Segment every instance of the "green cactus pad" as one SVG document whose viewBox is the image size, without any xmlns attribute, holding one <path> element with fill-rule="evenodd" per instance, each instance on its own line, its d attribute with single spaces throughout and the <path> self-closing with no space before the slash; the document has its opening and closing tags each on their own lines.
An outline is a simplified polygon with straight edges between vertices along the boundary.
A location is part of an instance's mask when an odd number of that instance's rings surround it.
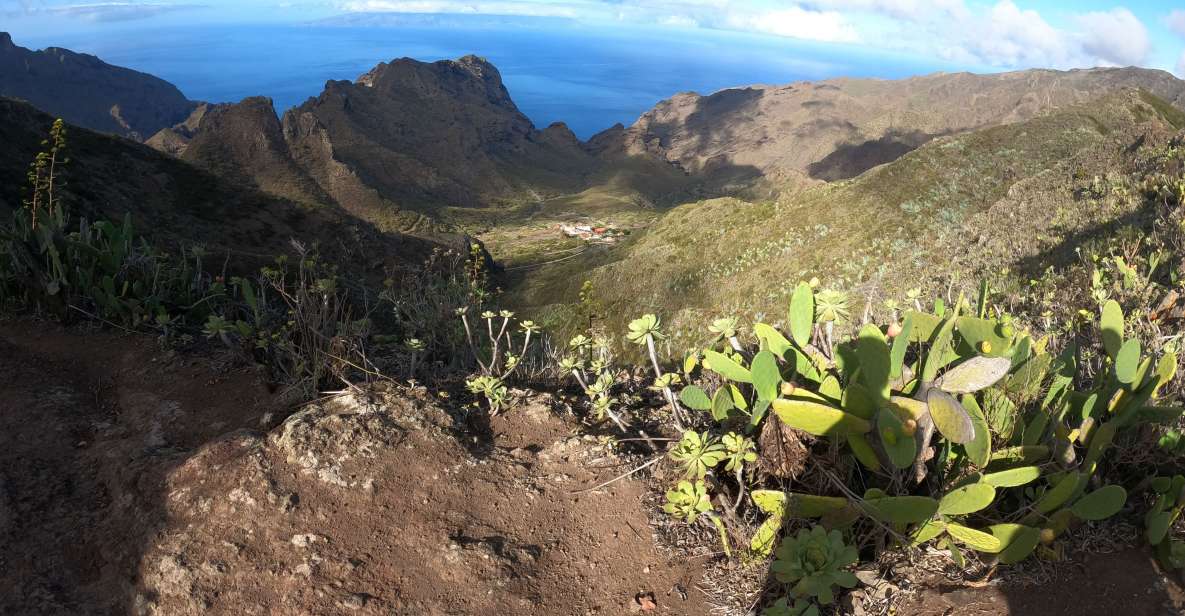
<svg viewBox="0 0 1185 616">
<path fill-rule="evenodd" d="M 1016 487 L 1028 484 L 1040 477 L 1042 473 L 1041 468 L 1036 466 L 1025 466 L 984 475 L 983 482 L 998 488 Z"/>
<path fill-rule="evenodd" d="M 1047 490 L 1040 500 L 1035 504 L 1035 509 L 1038 513 L 1047 514 L 1059 508 L 1069 500 L 1075 493 L 1081 480 L 1081 474 L 1075 471 L 1066 474 L 1051 488 Z"/>
<path fill-rule="evenodd" d="M 1039 529 L 1019 524 L 997 524 L 989 528 L 992 534 L 1005 546 L 1003 550 L 999 552 L 999 561 L 1004 564 L 1012 564 L 1022 561 L 1030 555 L 1039 543 L 1041 534 Z"/>
<path fill-rule="evenodd" d="M 902 328 L 900 332 L 893 340 L 890 351 L 890 380 L 896 380 L 900 379 L 903 373 L 904 361 L 908 348 L 913 329 L 913 320 L 910 316 L 906 316 L 902 323 Z"/>
<path fill-rule="evenodd" d="M 918 496 L 898 496 L 870 499 L 865 501 L 870 514 L 886 522 L 902 524 L 920 524 L 930 519 L 937 511 L 939 504 L 937 500 L 928 497 Z"/>
<path fill-rule="evenodd" d="M 712 408 L 712 401 L 700 387 L 693 385 L 689 385 L 681 390 L 679 398 L 684 405 L 693 410 L 706 411 Z"/>
<path fill-rule="evenodd" d="M 851 433 L 865 433 L 871 430 L 871 424 L 866 420 L 827 405 L 801 400 L 777 399 L 772 402 L 773 410 L 783 422 L 790 426 L 807 432 L 816 436 L 827 436 Z"/>
<path fill-rule="evenodd" d="M 962 398 L 963 407 L 968 411 L 975 428 L 975 434 L 972 440 L 963 445 L 969 460 L 978 468 L 986 467 L 991 457 L 991 433 L 987 422 L 974 396 L 966 393 Z"/>
<path fill-rule="evenodd" d="M 1036 446 L 1024 446 L 1005 448 L 992 453 L 989 465 L 1003 467 L 1021 464 L 1028 464 L 1049 459 L 1051 452 L 1049 446 L 1038 445 Z"/>
<path fill-rule="evenodd" d="M 993 385 L 1007 375 L 1011 367 L 1011 360 L 1001 357 L 975 356 L 947 371 L 934 385 L 947 392 L 956 394 L 973 393 Z"/>
<path fill-rule="evenodd" d="M 916 457 L 917 447 L 914 437 L 905 433 L 902 422 L 895 413 L 887 408 L 883 408 L 878 411 L 877 418 L 877 432 L 884 451 L 891 464 L 898 469 L 904 469 L 912 465 Z"/>
<path fill-rule="evenodd" d="M 951 442 L 958 444 L 964 444 L 974 439 L 976 430 L 969 414 L 956 399 L 949 394 L 934 387 L 927 394 L 926 399 L 930 414 L 935 426 L 942 435 Z"/>
<path fill-rule="evenodd" d="M 1119 512 L 1126 502 L 1127 494 L 1125 489 L 1118 485 L 1107 485 L 1083 496 L 1072 505 L 1070 509 L 1080 519 L 1091 521 L 1103 520 L 1112 516 Z"/>
<path fill-rule="evenodd" d="M 765 349 L 771 352 L 778 357 L 784 357 L 787 351 L 793 348 L 790 342 L 776 328 L 764 323 L 756 323 L 753 327 L 754 334 L 762 343 Z"/>
<path fill-rule="evenodd" d="M 987 553 L 999 553 L 1004 547 L 1003 543 L 994 535 L 957 524 L 947 524 L 947 532 L 953 539 L 966 546 L 977 551 Z"/>
<path fill-rule="evenodd" d="M 854 433 L 846 433 L 846 440 L 853 455 L 860 463 L 873 472 L 878 472 L 882 469 L 882 465 L 875 451 L 864 434 Z"/>
<path fill-rule="evenodd" d="M 729 380 L 744 383 L 752 383 L 752 375 L 750 371 L 739 364 L 730 357 L 716 351 L 708 350 L 704 352 L 704 366 L 723 377 Z"/>
<path fill-rule="evenodd" d="M 847 499 L 840 497 L 821 496 L 801 493 L 788 493 L 786 508 L 787 515 L 800 518 L 817 518 L 848 507 L 849 503 Z"/>
<path fill-rule="evenodd" d="M 1121 308 L 1115 300 L 1108 300 L 1103 307 L 1100 324 L 1101 334 L 1106 352 L 1112 359 L 1116 357 L 1123 343 L 1124 321 L 1124 316 Z"/>
<path fill-rule="evenodd" d="M 937 537 L 946 531 L 946 524 L 940 521 L 935 520 L 931 520 L 921 524 L 911 535 L 912 545 L 917 546 L 933 539 Z"/>
<path fill-rule="evenodd" d="M 760 351 L 752 360 L 750 370 L 755 391 L 759 399 L 770 400 L 777 398 L 780 384 L 782 379 L 774 353 L 767 351 Z"/>
<path fill-rule="evenodd" d="M 994 501 L 996 494 L 996 489 L 991 485 L 984 483 L 976 483 L 955 489 L 943 496 L 939 504 L 938 512 L 944 515 L 965 515 L 979 511 L 987 507 Z"/>
<path fill-rule="evenodd" d="M 727 419 L 729 412 L 735 408 L 731 393 L 727 386 L 718 388 L 712 397 L 710 409 L 713 419 L 720 421 Z"/>
<path fill-rule="evenodd" d="M 841 399 L 841 406 L 845 411 L 865 419 L 872 419 L 876 414 L 878 406 L 878 402 L 868 390 L 868 389 L 859 383 L 849 383 L 843 392 Z"/>
<path fill-rule="evenodd" d="M 1139 340 L 1132 338 L 1123 343 L 1115 356 L 1115 361 L 1114 365 L 1116 378 L 1122 383 L 1126 385 L 1130 385 L 1137 384 L 1136 379 L 1139 368 L 1141 348 Z"/>
<path fill-rule="evenodd" d="M 800 282 L 793 293 L 790 304 L 788 319 L 791 335 L 795 343 L 800 347 L 804 347 L 809 343 L 815 315 L 814 294 L 809 284 L 805 282 Z"/>
<path fill-rule="evenodd" d="M 872 324 L 866 324 L 860 329 L 856 343 L 856 351 L 859 358 L 860 369 L 860 379 L 872 394 L 886 401 L 888 400 L 891 369 L 890 349 L 882 333 L 878 327 Z"/>
</svg>

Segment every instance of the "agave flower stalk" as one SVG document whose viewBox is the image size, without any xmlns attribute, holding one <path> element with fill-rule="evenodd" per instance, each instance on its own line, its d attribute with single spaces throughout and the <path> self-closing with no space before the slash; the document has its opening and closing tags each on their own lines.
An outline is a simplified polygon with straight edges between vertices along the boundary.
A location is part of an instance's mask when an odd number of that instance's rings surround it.
<svg viewBox="0 0 1185 616">
<path fill-rule="evenodd" d="M 477 349 L 475 344 L 471 326 L 467 318 L 467 309 L 461 308 L 456 311 L 461 318 L 466 334 L 466 339 L 475 360 L 479 365 L 483 374 L 490 374 L 491 368 L 484 363 Z"/>
<path fill-rule="evenodd" d="M 674 394 L 669 385 L 662 386 L 662 392 L 672 410 L 675 426 L 677 430 L 684 431 L 683 415 L 682 410 Z M 663 373 L 658 362 L 654 338 L 652 334 L 646 334 L 646 343 L 650 359 L 657 378 L 661 379 Z"/>
<path fill-rule="evenodd" d="M 657 316 L 653 314 L 647 314 L 630 322 L 627 337 L 633 343 L 646 346 L 653 370 L 655 374 L 656 382 L 660 382 L 663 395 L 671 409 L 675 427 L 681 432 L 685 430 L 685 424 L 682 410 L 669 384 L 663 381 L 664 374 L 658 361 L 655 339 L 662 336 L 660 330 L 661 324 Z"/>
</svg>

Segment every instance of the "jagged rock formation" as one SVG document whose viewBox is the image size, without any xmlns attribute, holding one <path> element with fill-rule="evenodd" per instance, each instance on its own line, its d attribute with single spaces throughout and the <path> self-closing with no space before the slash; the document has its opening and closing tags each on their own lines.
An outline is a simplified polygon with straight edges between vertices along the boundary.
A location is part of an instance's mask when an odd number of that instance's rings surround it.
<svg viewBox="0 0 1185 616">
<path fill-rule="evenodd" d="M 763 176 L 796 176 L 829 181 L 853 177 L 866 170 L 895 159 L 935 137 L 1029 119 L 1056 107 L 1079 103 L 1121 88 L 1140 87 L 1179 107 L 1185 106 L 1185 83 L 1162 71 L 1132 68 L 1109 68 L 1071 71 L 1033 70 L 987 75 L 942 73 L 900 80 L 844 79 L 728 89 L 706 96 L 686 92 L 661 102 L 628 128 L 616 126 L 589 139 L 589 150 L 610 160 L 626 155 L 650 156 L 672 163 L 694 174 L 709 175 L 744 169 Z"/>
<path fill-rule="evenodd" d="M 154 76 L 129 69 L 108 64 L 93 56 L 55 47 L 34 51 L 15 45 L 7 32 L 0 32 L 0 95 L 25 100 L 42 110 L 77 125 L 138 140 L 145 139 L 160 130 L 184 120 L 195 107 L 175 86 Z"/>
<path fill-rule="evenodd" d="M 458 60 L 422 63 L 407 58 L 381 64 L 353 82 L 329 81 L 321 95 L 284 114 L 284 131 L 295 158 L 333 197 L 377 206 L 392 203 L 411 208 L 474 207 L 489 205 L 506 198 L 529 198 L 579 187 L 585 175 L 597 166 L 566 127 L 557 124 L 541 132 L 515 107 L 496 68 L 480 57 L 467 56 Z"/>
<path fill-rule="evenodd" d="M 263 191 L 299 202 L 318 204 L 330 203 L 331 199 L 292 159 L 271 99 L 263 97 L 251 97 L 235 104 L 200 104 L 184 122 L 162 130 L 145 142 L 152 147 L 241 182 L 253 184 Z"/>
</svg>

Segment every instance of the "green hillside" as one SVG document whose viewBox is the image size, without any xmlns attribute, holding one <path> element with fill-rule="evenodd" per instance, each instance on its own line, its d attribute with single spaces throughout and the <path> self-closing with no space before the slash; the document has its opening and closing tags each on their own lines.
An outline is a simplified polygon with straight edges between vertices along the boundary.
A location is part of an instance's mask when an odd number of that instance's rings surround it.
<svg viewBox="0 0 1185 616">
<path fill-rule="evenodd" d="M 1181 112 L 1148 93 L 1127 90 L 1026 121 L 935 140 L 896 161 L 871 170 L 851 180 L 825 185 L 773 201 L 754 203 L 727 197 L 675 207 L 620 247 L 598 251 L 536 270 L 530 277 L 512 280 L 512 290 L 521 306 L 561 322 L 582 281 L 590 278 L 611 319 L 621 320 L 640 312 L 662 312 L 675 332 L 706 317 L 726 314 L 777 321 L 797 281 L 818 276 L 823 287 L 849 292 L 852 313 L 863 312 L 867 300 L 876 311 L 887 298 L 901 300 L 908 288 L 945 293 L 950 286 L 973 288 L 985 274 L 1015 284 L 1041 275 L 1045 265 L 1029 263 L 1065 263 L 1090 235 L 1081 232 L 1111 225 L 1141 224 L 1141 199 L 1136 198 L 1129 170 L 1153 144 L 1164 142 L 1184 125 Z M 1099 183 L 1119 189 L 1094 199 Z"/>
</svg>

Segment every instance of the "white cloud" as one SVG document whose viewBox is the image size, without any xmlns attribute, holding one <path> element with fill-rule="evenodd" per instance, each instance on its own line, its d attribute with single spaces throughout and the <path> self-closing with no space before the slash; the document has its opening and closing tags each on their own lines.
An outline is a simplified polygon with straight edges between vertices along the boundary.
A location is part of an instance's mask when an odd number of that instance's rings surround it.
<svg viewBox="0 0 1185 616">
<path fill-rule="evenodd" d="M 452 14 L 507 15 L 543 17 L 578 17 L 580 13 L 576 7 L 566 3 L 539 2 L 508 0 L 473 1 L 460 0 L 350 0 L 340 5 L 342 9 L 348 12 L 384 12 L 426 14 Z"/>
<path fill-rule="evenodd" d="M 64 16 L 94 22 L 108 22 L 127 21 L 150 18 L 162 14 L 205 7 L 205 5 L 193 4 L 120 1 L 54 5 L 42 1 L 22 0 L 17 3 L 21 9 L 17 11 L 4 11 L 0 14 L 33 16 L 41 14 Z M 5 6 L 0 1 L 0 7 Z"/>
<path fill-rule="evenodd" d="M 1076 21 L 1084 31 L 1082 35 L 1082 46 L 1084 51 L 1102 62 L 1117 65 L 1139 65 L 1145 61 L 1151 49 L 1151 45 L 1147 30 L 1142 22 L 1126 8 L 1117 8 L 1106 12 L 1091 12 L 1078 16 Z"/>
<path fill-rule="evenodd" d="M 1166 23 L 1171 30 L 1185 38 L 1185 10 L 1179 9 L 1175 9 L 1166 17 Z"/>
<path fill-rule="evenodd" d="M 693 18 L 683 15 L 670 15 L 659 19 L 658 23 L 661 25 L 671 27 L 694 28 L 699 26 L 699 23 Z"/>
<path fill-rule="evenodd" d="M 355 12 L 447 13 L 569 18 L 582 21 L 732 30 L 827 42 L 865 42 L 876 47 L 934 57 L 965 64 L 1009 69 L 1036 67 L 1064 68 L 1103 65 L 1139 65 L 1147 62 L 1152 50 L 1149 32 L 1139 18 L 1126 8 L 1089 12 L 1060 14 L 1055 26 L 1033 7 L 1033 0 L 338 0 L 340 9 Z M 1185 10 L 1174 10 L 1165 19 L 1168 26 L 1185 35 Z"/>
<path fill-rule="evenodd" d="M 1003 0 L 992 7 L 986 21 L 969 18 L 969 22 L 982 24 L 979 32 L 971 31 L 972 37 L 964 42 L 964 46 L 977 57 L 991 64 L 1007 66 L 1038 65 L 1059 65 L 1067 60 L 1068 53 L 1065 36 L 1046 22 L 1036 10 L 1023 10 L 1010 0 Z"/>
<path fill-rule="evenodd" d="M 730 14 L 724 23 L 732 29 L 759 32 L 787 37 L 828 42 L 854 42 L 860 39 L 856 30 L 840 13 L 833 11 L 811 11 L 795 6 L 791 8 L 755 13 Z"/>
</svg>

